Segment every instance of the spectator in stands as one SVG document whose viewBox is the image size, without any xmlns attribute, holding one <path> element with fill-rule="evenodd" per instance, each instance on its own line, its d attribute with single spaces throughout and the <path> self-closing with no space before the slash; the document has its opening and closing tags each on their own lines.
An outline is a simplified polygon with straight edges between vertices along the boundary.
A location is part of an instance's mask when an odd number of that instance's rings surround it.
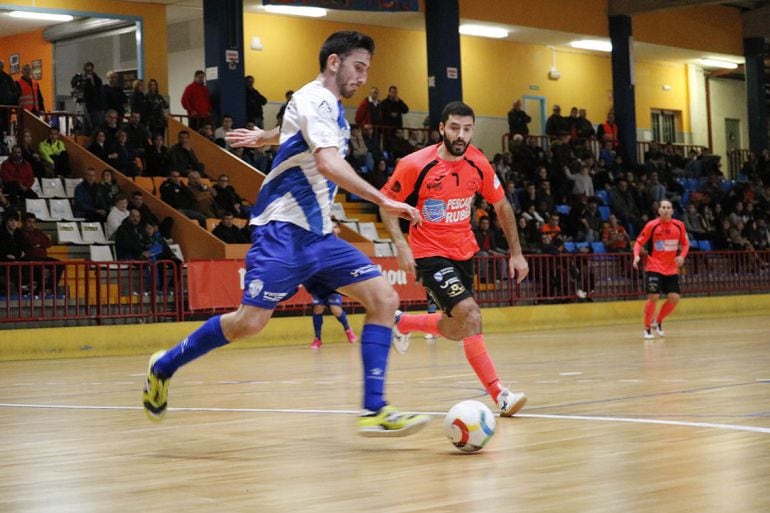
<svg viewBox="0 0 770 513">
<path fill-rule="evenodd" d="M 128 98 L 124 91 L 124 85 L 121 81 L 121 76 L 114 71 L 109 71 L 106 76 L 108 83 L 104 85 L 102 90 L 104 106 L 105 110 L 114 110 L 117 115 L 116 123 L 120 124 L 123 122 L 128 102 Z"/>
<path fill-rule="evenodd" d="M 250 242 L 241 229 L 233 224 L 233 215 L 230 213 L 226 213 L 221 216 L 221 221 L 213 230 L 211 233 L 226 243 L 231 244 L 249 243 Z"/>
<path fill-rule="evenodd" d="M 105 168 L 101 174 L 101 179 L 98 184 L 98 193 L 101 197 L 105 205 L 114 205 L 116 197 L 121 193 L 120 187 L 114 179 L 112 171 L 108 168 Z"/>
<path fill-rule="evenodd" d="M 164 238 L 170 238 L 171 234 L 171 229 L 173 225 L 173 218 L 167 217 L 160 222 L 158 218 L 146 204 L 144 201 L 144 197 L 142 191 L 134 191 L 131 195 L 129 201 L 129 208 L 140 212 L 142 224 L 153 223 L 159 227 L 160 232 Z"/>
<path fill-rule="evenodd" d="M 292 90 L 287 90 L 285 93 L 285 101 L 280 107 L 276 117 L 277 121 L 277 125 L 280 126 L 282 123 L 283 116 L 286 108 L 293 95 L 294 91 Z"/>
<path fill-rule="evenodd" d="M 743 220 L 738 217 L 730 226 L 727 232 L 729 241 L 732 249 L 749 252 L 750 260 L 754 272 L 768 267 L 768 263 L 760 257 L 748 236 L 748 230 Z"/>
<path fill-rule="evenodd" d="M 104 123 L 98 129 L 104 131 L 106 136 L 105 143 L 108 149 L 117 138 L 117 132 L 120 128 L 119 123 L 119 113 L 113 109 L 109 109 L 105 112 L 104 119 Z"/>
<path fill-rule="evenodd" d="M 380 110 L 382 118 L 382 124 L 389 127 L 396 128 L 403 128 L 403 114 L 409 113 L 409 109 L 407 105 L 398 95 L 398 88 L 394 85 L 389 86 L 388 96 L 380 103 Z"/>
<path fill-rule="evenodd" d="M 539 184 L 539 187 L 537 193 L 537 205 L 541 213 L 552 211 L 556 202 L 551 190 L 551 185 L 549 180 L 542 179 Z"/>
<path fill-rule="evenodd" d="M 146 120 L 148 115 L 148 105 L 145 91 L 144 80 L 138 79 L 133 81 L 132 86 L 132 91 L 128 101 L 130 108 L 131 114 L 137 114 L 140 116 L 136 121 L 137 125 L 141 121 Z"/>
<path fill-rule="evenodd" d="M 596 133 L 592 123 L 587 118 L 587 113 L 585 108 L 581 108 L 576 122 L 575 129 L 576 135 L 578 139 L 585 140 L 592 139 L 595 137 Z"/>
<path fill-rule="evenodd" d="M 575 242 L 593 242 L 599 239 L 599 232 L 601 225 L 601 218 L 596 208 L 592 210 L 588 208 L 589 200 L 586 196 L 580 196 L 571 207 L 567 216 L 565 234 Z M 593 207 L 596 206 L 595 198 L 591 198 Z M 595 228 L 591 223 L 598 223 Z"/>
<path fill-rule="evenodd" d="M 37 228 L 37 219 L 34 213 L 25 213 L 22 217 L 22 225 L 20 229 L 21 243 L 25 261 L 38 262 L 59 262 L 59 260 L 48 256 L 47 251 L 52 245 L 51 239 L 47 234 Z M 32 294 L 38 295 L 50 292 L 56 292 L 61 276 L 64 271 L 64 266 L 46 266 L 36 267 L 32 270 L 36 287 Z"/>
<path fill-rule="evenodd" d="M 205 82 L 205 72 L 201 70 L 197 70 L 194 74 L 194 79 L 185 89 L 182 96 L 181 101 L 183 107 L 187 111 L 190 129 L 197 131 L 204 124 L 211 122 L 212 108 L 210 93 Z"/>
<path fill-rule="evenodd" d="M 373 167 L 373 160 L 364 140 L 361 129 L 359 125 L 351 125 L 350 137 L 348 151 L 347 160 L 355 170 L 360 172 L 361 166 L 366 166 L 367 170 L 371 170 Z"/>
<path fill-rule="evenodd" d="M 8 73 L 4 72 L 4 62 L 0 59 L 0 105 L 18 105 L 19 95 L 20 95 L 19 86 Z M 0 111 L 0 134 L 6 133 L 10 133 L 9 126 L 9 111 Z"/>
<path fill-rule="evenodd" d="M 145 161 L 144 176 L 157 176 L 168 177 L 171 167 L 171 160 L 168 149 L 164 143 L 164 137 L 162 133 L 157 133 L 153 136 L 151 146 L 148 147 L 145 153 Z"/>
<path fill-rule="evenodd" d="M 520 204 L 518 198 L 518 193 L 516 189 L 516 185 L 514 181 L 505 182 L 505 196 L 515 213 L 520 213 L 521 209 Z"/>
<path fill-rule="evenodd" d="M 522 253 L 526 255 L 528 254 L 539 253 L 541 252 L 539 241 L 540 241 L 537 227 L 534 221 L 530 221 L 525 216 L 520 216 L 517 220 L 518 235 L 522 250 Z"/>
<path fill-rule="evenodd" d="M 519 197 L 519 201 L 522 211 L 528 211 L 531 207 L 536 208 L 538 203 L 538 199 L 537 190 L 536 184 L 532 182 L 527 182 L 525 188 L 523 192 Z"/>
<path fill-rule="evenodd" d="M 682 217 L 688 236 L 692 240 L 703 240 L 711 238 L 706 225 L 704 218 L 698 211 L 694 203 L 690 203 Z"/>
<path fill-rule="evenodd" d="M 659 181 L 657 172 L 651 172 L 648 177 L 645 189 L 645 193 L 650 200 L 659 202 L 668 199 L 666 187 Z"/>
<path fill-rule="evenodd" d="M 371 87 L 370 90 L 369 95 L 360 102 L 355 113 L 355 124 L 361 127 L 365 125 L 382 125 L 382 118 L 380 108 L 381 103 L 379 99 L 379 89 L 376 87 Z"/>
<path fill-rule="evenodd" d="M 520 99 L 516 99 L 513 104 L 512 109 L 507 113 L 507 117 L 509 130 L 509 138 L 511 138 L 515 135 L 520 135 L 525 138 L 529 135 L 529 129 L 527 124 L 531 122 L 531 118 L 522 108 L 522 103 Z"/>
<path fill-rule="evenodd" d="M 86 62 L 83 67 L 83 72 L 79 77 L 79 85 L 82 96 L 82 104 L 85 110 L 85 135 L 91 135 L 96 128 L 102 123 L 104 114 L 104 107 L 102 94 L 103 88 L 103 84 L 102 80 L 95 71 L 95 65 L 91 62 Z"/>
<path fill-rule="evenodd" d="M 69 157 L 64 142 L 60 139 L 58 127 L 50 127 L 48 130 L 48 138 L 40 142 L 38 149 L 43 164 L 48 170 L 54 174 L 66 177 L 70 177 L 70 170 Z"/>
<path fill-rule="evenodd" d="M 113 167 L 128 177 L 133 177 L 138 176 L 138 167 L 136 161 L 136 156 L 127 145 L 128 136 L 125 130 L 122 129 L 117 132 L 116 139 L 110 146 L 108 156 L 109 158 L 108 163 Z"/>
<path fill-rule="evenodd" d="M 206 224 L 206 216 L 197 211 L 195 198 L 192 191 L 180 179 L 180 172 L 176 170 L 172 170 L 168 178 L 160 187 L 160 194 L 162 200 L 188 217 L 197 221 L 201 227 L 205 228 Z"/>
<path fill-rule="evenodd" d="M 186 176 L 192 171 L 197 171 L 203 174 L 205 167 L 203 163 L 199 161 L 191 145 L 189 131 L 183 130 L 178 133 L 178 142 L 169 149 L 169 157 L 171 166 L 171 170 L 179 171 L 181 175 Z"/>
<path fill-rule="evenodd" d="M 26 198 L 37 198 L 38 196 L 32 189 L 36 179 L 31 164 L 24 159 L 20 145 L 14 145 L 11 150 L 11 156 L 0 165 L 0 178 L 4 187 L 4 191 L 10 201 L 15 204 L 21 205 Z"/>
<path fill-rule="evenodd" d="M 756 218 L 754 222 L 754 226 L 750 238 L 750 242 L 755 249 L 764 251 L 770 249 L 770 229 L 769 229 L 766 217 L 764 215 Z"/>
<path fill-rule="evenodd" d="M 137 157 L 143 157 L 146 151 L 146 147 L 150 144 L 151 138 L 148 128 L 141 122 L 142 118 L 142 114 L 132 111 L 127 122 L 122 128 L 127 135 L 126 145 L 133 155 Z"/>
<path fill-rule="evenodd" d="M 0 184 L 0 214 L 3 214 L 8 211 L 14 208 L 7 196 L 4 192 L 2 184 Z"/>
<path fill-rule="evenodd" d="M 45 111 L 44 101 L 38 81 L 33 78 L 30 64 L 25 64 L 22 68 L 22 76 L 17 82 L 19 90 L 18 105 L 36 115 Z"/>
<path fill-rule="evenodd" d="M 210 123 L 203 123 L 198 130 L 198 134 L 205 138 L 207 140 L 211 142 L 216 144 L 213 125 Z"/>
<path fill-rule="evenodd" d="M 384 158 L 383 150 L 380 137 L 375 131 L 372 125 L 367 124 L 362 127 L 362 136 L 368 151 L 371 155 L 374 162 Z"/>
<path fill-rule="evenodd" d="M 558 213 L 552 213 L 549 217 L 547 223 L 543 225 L 540 229 L 540 233 L 548 236 L 552 238 L 558 235 L 561 235 L 562 231 L 560 225 L 560 217 Z"/>
<path fill-rule="evenodd" d="M 101 129 L 97 129 L 92 136 L 92 141 L 87 148 L 89 152 L 101 160 L 106 163 L 109 161 L 109 148 L 106 141 L 107 137 L 105 131 Z"/>
<path fill-rule="evenodd" d="M 141 215 L 138 210 L 131 209 L 129 214 L 116 231 L 114 236 L 115 244 L 116 256 L 118 260 L 144 260 L 149 258 L 150 254 L 147 245 L 145 230 L 141 223 Z"/>
<path fill-rule="evenodd" d="M 195 210 L 201 213 L 208 218 L 212 218 L 219 217 L 221 213 L 219 207 L 216 202 L 216 191 L 206 183 L 202 182 L 200 174 L 196 171 L 191 171 L 188 175 L 188 186 L 192 192 L 195 199 Z"/>
<path fill-rule="evenodd" d="M 166 117 L 169 107 L 168 103 L 164 97 L 160 94 L 157 81 L 154 79 L 149 79 L 146 96 L 147 114 L 143 119 L 147 126 L 153 136 L 158 133 L 165 134 L 167 124 Z"/>
<path fill-rule="evenodd" d="M 627 179 L 619 179 L 616 188 L 609 193 L 609 205 L 619 220 L 624 226 L 636 223 L 640 214 L 640 209 L 633 197 L 629 188 Z"/>
<path fill-rule="evenodd" d="M 423 137 L 423 131 L 416 129 L 412 129 L 408 131 L 409 135 L 407 139 L 410 145 L 416 149 L 420 149 L 425 147 L 425 141 Z"/>
<path fill-rule="evenodd" d="M 618 126 L 615 122 L 614 109 L 610 109 L 608 112 L 606 121 L 598 126 L 597 131 L 597 138 L 604 143 L 611 142 L 614 150 L 617 151 L 619 147 L 618 130 Z"/>
<path fill-rule="evenodd" d="M 33 171 L 36 177 L 40 178 L 47 177 L 52 177 L 52 173 L 47 170 L 37 149 L 33 144 L 32 135 L 29 129 L 25 129 L 22 134 L 22 140 L 20 144 L 24 159 L 32 165 Z"/>
<path fill-rule="evenodd" d="M 128 199 L 124 194 L 120 194 L 115 198 L 115 202 L 108 215 L 105 225 L 105 235 L 108 239 L 112 240 L 115 233 L 125 219 L 129 216 L 128 203 Z"/>
<path fill-rule="evenodd" d="M 386 139 L 386 147 L 392 156 L 392 163 L 405 156 L 415 151 L 415 149 L 404 136 L 404 130 L 401 128 L 397 128 L 391 131 L 391 135 Z"/>
<path fill-rule="evenodd" d="M 21 232 L 19 228 L 20 224 L 19 213 L 15 210 L 11 209 L 4 211 L 2 219 L 2 225 L 0 228 L 0 262 L 19 262 L 23 261 L 23 241 Z M 19 282 L 19 267 L 10 267 L 7 275 L 5 271 L 0 273 L 0 293 L 4 293 L 6 286 L 10 288 L 11 292 L 19 292 L 17 285 Z M 27 285 L 31 279 L 25 277 L 21 285 Z M 5 281 L 7 276 L 8 282 Z"/>
<path fill-rule="evenodd" d="M 608 252 L 628 252 L 630 249 L 630 236 L 624 227 L 618 223 L 618 219 L 614 214 L 610 214 L 608 220 L 604 225 L 602 229 L 601 240 Z"/>
<path fill-rule="evenodd" d="M 580 171 L 576 174 L 571 172 L 568 165 L 564 167 L 564 172 L 566 176 L 572 183 L 572 187 L 570 193 L 573 204 L 581 197 L 592 197 L 595 195 L 592 177 L 590 174 L 590 167 L 584 164 L 580 166 Z"/>
<path fill-rule="evenodd" d="M 83 175 L 83 181 L 76 186 L 74 194 L 74 212 L 75 216 L 84 218 L 88 221 L 105 222 L 107 217 L 108 204 L 103 203 L 103 199 L 99 192 L 99 186 L 96 180 L 96 172 L 93 168 L 88 168 Z"/>
<path fill-rule="evenodd" d="M 498 282 L 506 277 L 505 269 L 507 261 L 504 258 L 494 259 L 489 258 L 498 255 L 505 256 L 505 251 L 501 249 L 494 232 L 491 228 L 491 223 L 489 215 L 480 218 L 477 226 L 472 229 L 475 238 L 479 247 L 479 251 L 473 256 L 480 257 L 484 257 L 479 268 L 479 278 L 482 283 L 489 283 Z"/>
<path fill-rule="evenodd" d="M 574 145 L 576 141 L 577 137 L 577 133 L 578 111 L 577 107 L 573 106 L 570 111 L 570 115 L 564 118 L 563 117 L 564 128 L 566 133 L 569 137 L 570 142 Z"/>
<path fill-rule="evenodd" d="M 238 217 L 248 219 L 250 214 L 251 205 L 237 193 L 231 184 L 227 174 L 220 174 L 216 182 L 213 186 L 214 197 L 219 210 L 222 212 L 231 214 Z"/>
<path fill-rule="evenodd" d="M 222 125 L 215 130 L 213 135 L 215 143 L 220 146 L 227 149 L 229 151 L 231 151 L 231 146 L 227 142 L 225 137 L 227 133 L 233 130 L 233 119 L 231 115 L 227 114 L 222 116 Z"/>
<path fill-rule="evenodd" d="M 548 117 L 546 121 L 545 134 L 552 140 L 560 137 L 564 132 L 564 119 L 561 114 L 561 109 L 559 105 L 554 105 L 552 109 L 552 114 Z"/>
<path fill-rule="evenodd" d="M 246 97 L 246 122 L 252 122 L 262 130 L 264 127 L 264 117 L 263 108 L 267 102 L 267 98 L 262 95 L 258 90 L 254 88 L 254 77 L 250 75 L 245 77 Z"/>
</svg>

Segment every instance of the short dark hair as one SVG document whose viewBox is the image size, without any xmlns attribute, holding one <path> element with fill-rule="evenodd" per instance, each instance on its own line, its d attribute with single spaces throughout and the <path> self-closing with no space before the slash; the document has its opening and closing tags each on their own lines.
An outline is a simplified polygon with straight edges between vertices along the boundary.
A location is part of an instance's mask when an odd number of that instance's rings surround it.
<svg viewBox="0 0 770 513">
<path fill-rule="evenodd" d="M 373 56 L 375 45 L 373 39 L 366 35 L 356 31 L 340 31 L 334 33 L 328 37 L 322 46 L 319 55 L 319 63 L 321 72 L 325 71 L 329 56 L 336 54 L 342 59 L 352 52 L 358 49 L 363 49 Z"/>
<path fill-rule="evenodd" d="M 195 78 L 196 77 L 199 75 L 205 75 L 205 72 L 202 70 L 196 70 L 194 74 Z"/>
<path fill-rule="evenodd" d="M 37 220 L 37 216 L 34 213 L 30 212 L 26 212 L 28 213 L 24 213 L 22 217 L 22 221 L 26 222 L 28 219 L 32 219 Z"/>
<path fill-rule="evenodd" d="M 471 116 L 475 123 L 475 114 L 472 108 L 466 104 L 460 101 L 454 101 L 447 104 L 442 111 L 441 116 L 441 123 L 446 123 L 450 115 L 465 116 Z"/>
</svg>

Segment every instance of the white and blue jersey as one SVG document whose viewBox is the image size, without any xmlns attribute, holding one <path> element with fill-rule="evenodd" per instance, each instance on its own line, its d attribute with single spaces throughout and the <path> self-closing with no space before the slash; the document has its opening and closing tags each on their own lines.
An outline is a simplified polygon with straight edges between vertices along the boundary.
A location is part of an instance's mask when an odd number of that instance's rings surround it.
<svg viewBox="0 0 770 513">
<path fill-rule="evenodd" d="M 380 276 L 379 268 L 357 248 L 333 234 L 330 212 L 337 185 L 324 177 L 317 169 L 313 154 L 317 149 L 335 147 L 344 158 L 349 140 L 349 128 L 341 104 L 334 95 L 318 81 L 313 81 L 296 92 L 286 108 L 282 124 L 279 149 L 270 172 L 264 181 L 251 215 L 252 245 L 246 256 L 243 304 L 270 309 L 294 294 L 300 284 L 317 297 L 326 298 L 341 287 Z"/>
<path fill-rule="evenodd" d="M 347 153 L 350 131 L 341 102 L 317 80 L 305 85 L 295 93 L 287 106 L 283 119 L 280 137 L 280 146 L 270 171 L 262 185 L 258 198 L 252 210 L 250 224 L 260 226 L 273 221 L 288 222 L 319 235 L 331 233 L 330 209 L 338 186 L 318 172 L 313 153 L 320 148 L 336 147 L 343 159 Z"/>
</svg>

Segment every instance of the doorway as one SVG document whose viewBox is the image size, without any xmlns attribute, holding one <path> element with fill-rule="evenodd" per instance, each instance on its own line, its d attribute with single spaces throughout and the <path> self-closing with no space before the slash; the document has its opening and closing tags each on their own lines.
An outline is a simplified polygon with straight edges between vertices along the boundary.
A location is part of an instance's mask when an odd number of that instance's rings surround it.
<svg viewBox="0 0 770 513">
<path fill-rule="evenodd" d="M 732 150 L 737 150 L 742 148 L 741 142 L 740 125 L 740 119 L 725 118 L 725 133 L 726 149 L 728 153 Z"/>
<path fill-rule="evenodd" d="M 544 130 L 546 117 L 545 114 L 545 97 L 541 96 L 532 96 L 526 95 L 522 97 L 523 104 L 522 107 L 525 112 L 531 117 L 531 121 L 528 126 L 530 135 L 544 135 Z"/>
</svg>

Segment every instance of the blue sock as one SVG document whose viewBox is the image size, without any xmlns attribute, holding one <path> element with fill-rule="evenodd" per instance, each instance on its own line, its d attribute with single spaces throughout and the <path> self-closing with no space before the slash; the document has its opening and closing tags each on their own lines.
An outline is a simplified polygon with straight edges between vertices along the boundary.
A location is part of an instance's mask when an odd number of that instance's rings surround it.
<svg viewBox="0 0 770 513">
<path fill-rule="evenodd" d="M 220 315 L 211 318 L 179 344 L 167 351 L 165 355 L 154 364 L 153 370 L 157 375 L 168 379 L 182 366 L 216 348 L 224 345 L 229 342 L 224 336 L 221 328 Z"/>
<path fill-rule="evenodd" d="M 375 412 L 387 404 L 384 398 L 384 388 L 386 376 L 387 364 L 392 338 L 392 329 L 385 326 L 370 324 L 365 324 L 361 336 L 361 348 L 364 373 L 364 408 L 371 411 Z"/>
<path fill-rule="evenodd" d="M 340 315 L 336 318 L 342 325 L 344 330 L 346 331 L 350 328 L 346 314 L 343 310 Z"/>
<path fill-rule="evenodd" d="M 317 314 L 313 312 L 313 322 L 315 337 L 319 339 L 321 338 L 321 333 L 323 322 L 323 313 Z"/>
</svg>

